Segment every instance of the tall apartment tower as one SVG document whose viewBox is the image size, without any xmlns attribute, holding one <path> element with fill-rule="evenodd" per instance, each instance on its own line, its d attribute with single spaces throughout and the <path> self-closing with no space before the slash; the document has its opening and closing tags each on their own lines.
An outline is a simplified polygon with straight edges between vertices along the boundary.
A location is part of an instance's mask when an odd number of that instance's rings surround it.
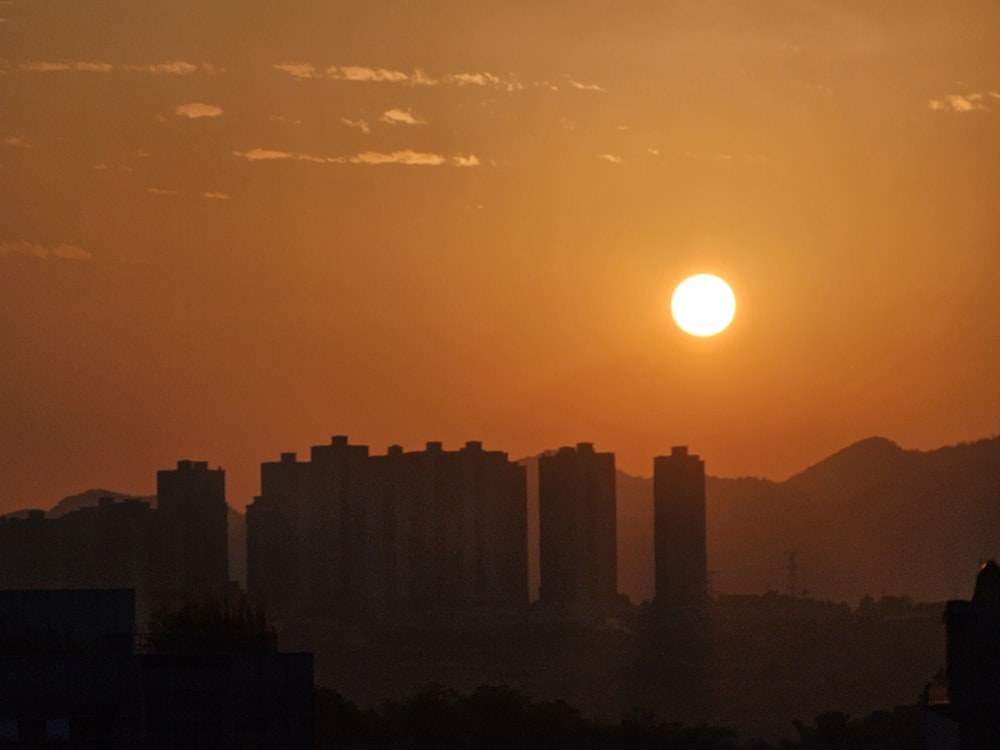
<svg viewBox="0 0 1000 750">
<path fill-rule="evenodd" d="M 576 615 L 595 615 L 606 611 L 613 606 L 617 596 L 616 482 L 614 453 L 596 453 L 591 443 L 580 443 L 575 447 L 563 447 L 555 454 L 539 457 L 540 601 L 543 606 L 562 609 Z"/>
<path fill-rule="evenodd" d="M 299 462 L 291 452 L 261 467 L 261 494 L 247 509 L 248 592 L 279 622 L 312 616 L 345 619 L 411 612 L 439 612 L 478 608 L 512 610 L 527 606 L 527 499 L 525 470 L 499 451 L 486 451 L 474 440 L 458 451 L 446 451 L 439 442 L 427 442 L 426 450 L 409 452 L 392 445 L 385 455 L 370 456 L 367 447 L 351 445 L 339 435 L 326 446 L 313 447 L 309 461 Z"/>
<path fill-rule="evenodd" d="M 224 470 L 220 469 L 210 470 L 206 462 L 182 460 L 178 462 L 176 469 L 157 471 L 157 512 L 161 535 L 160 553 L 165 572 L 167 587 L 212 592 L 228 582 L 227 506 L 225 500 Z"/>
<path fill-rule="evenodd" d="M 656 604 L 661 607 L 678 607 L 699 605 L 705 602 L 707 594 L 706 504 L 704 463 L 697 455 L 689 454 L 686 446 L 672 447 L 671 455 L 654 457 L 654 526 L 655 594 Z"/>
<path fill-rule="evenodd" d="M 339 435 L 331 438 L 331 444 L 311 447 L 308 476 L 308 492 L 299 519 L 301 534 L 299 540 L 306 555 L 305 567 L 298 572 L 308 584 L 316 614 L 354 611 L 362 604 L 370 571 L 366 569 L 365 547 L 380 541 L 380 537 L 371 526 L 375 509 L 368 503 L 370 480 L 368 446 L 350 444 L 347 437 Z"/>
<path fill-rule="evenodd" d="M 308 463 L 298 462 L 295 452 L 281 453 L 280 461 L 263 463 L 261 467 L 261 494 L 246 508 L 247 540 L 247 588 L 250 598 L 259 606 L 265 606 L 268 617 L 275 622 L 283 622 L 285 618 L 296 615 L 304 617 L 305 613 L 295 610 L 299 603 L 308 600 L 302 568 L 305 564 L 300 537 L 299 518 L 304 513 L 303 504 L 306 496 Z"/>
<path fill-rule="evenodd" d="M 470 441 L 459 451 L 446 451 L 439 442 L 428 442 L 424 451 L 404 452 L 400 446 L 390 446 L 386 455 L 373 457 L 372 468 L 378 487 L 371 501 L 381 510 L 387 547 L 373 550 L 384 574 L 371 582 L 370 594 L 402 611 L 454 610 L 467 608 L 518 609 L 527 606 L 527 502 L 525 469 L 509 461 L 505 452 L 484 450 L 479 441 Z"/>
</svg>

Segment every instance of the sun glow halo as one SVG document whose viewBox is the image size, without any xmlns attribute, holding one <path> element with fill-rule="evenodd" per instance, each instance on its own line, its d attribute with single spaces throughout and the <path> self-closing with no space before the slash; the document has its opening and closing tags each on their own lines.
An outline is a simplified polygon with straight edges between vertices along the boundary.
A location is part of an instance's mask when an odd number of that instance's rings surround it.
<svg viewBox="0 0 1000 750">
<path fill-rule="evenodd" d="M 677 286 L 671 300 L 671 313 L 678 327 L 687 333 L 695 336 L 704 337 L 716 335 L 728 327 L 735 314 L 735 297 L 729 285 L 720 277 L 710 274 L 697 274 L 686 279 Z"/>
</svg>

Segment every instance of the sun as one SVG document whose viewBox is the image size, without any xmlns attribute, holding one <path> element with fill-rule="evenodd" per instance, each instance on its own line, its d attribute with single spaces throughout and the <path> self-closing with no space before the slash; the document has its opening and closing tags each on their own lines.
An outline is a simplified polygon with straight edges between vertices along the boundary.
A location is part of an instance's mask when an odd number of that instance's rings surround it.
<svg viewBox="0 0 1000 750">
<path fill-rule="evenodd" d="M 671 300 L 671 313 L 678 327 L 687 333 L 695 336 L 704 337 L 716 335 L 728 327 L 735 314 L 735 297 L 729 285 L 720 277 L 710 274 L 699 274 L 687 278 L 676 287 Z"/>
</svg>

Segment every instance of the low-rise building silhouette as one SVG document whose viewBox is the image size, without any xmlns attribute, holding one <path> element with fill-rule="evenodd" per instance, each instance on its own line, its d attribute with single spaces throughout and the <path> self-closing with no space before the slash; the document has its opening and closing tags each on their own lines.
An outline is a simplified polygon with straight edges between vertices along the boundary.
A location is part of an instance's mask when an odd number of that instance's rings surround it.
<svg viewBox="0 0 1000 750">
<path fill-rule="evenodd" d="M 546 609 L 567 612 L 574 615 L 592 616 L 608 612 L 614 607 L 617 597 L 616 482 L 614 453 L 596 453 L 591 443 L 581 443 L 574 447 L 564 447 L 554 454 L 539 456 L 539 485 L 540 603 Z"/>
<path fill-rule="evenodd" d="M 149 639 L 136 639 L 134 591 L 125 589 L 0 591 L 0 746 L 13 749 L 54 745 L 71 748 L 307 748 L 312 738 L 313 656 L 247 648 L 245 639 L 228 643 L 215 638 L 211 649 L 204 648 L 205 639 L 185 639 L 203 647 L 161 650 Z"/>
<path fill-rule="evenodd" d="M 1000 746 L 1000 566 L 991 559 L 980 568 L 972 601 L 954 600 L 947 602 L 944 619 L 946 628 L 946 665 L 947 699 L 943 701 L 927 701 L 925 726 L 927 746 L 957 748 L 961 750 L 993 750 Z"/>
<path fill-rule="evenodd" d="M 136 591 L 140 621 L 145 621 L 157 605 L 185 594 L 204 595 L 223 591 L 228 583 L 227 510 L 224 494 L 224 471 L 209 468 L 206 462 L 179 461 L 176 469 L 158 472 L 157 508 L 133 498 L 118 502 L 109 497 L 101 498 L 96 506 L 84 507 L 52 519 L 41 510 L 0 518 L 0 588 L 13 589 L 42 588 L 57 589 L 128 588 Z"/>
</svg>

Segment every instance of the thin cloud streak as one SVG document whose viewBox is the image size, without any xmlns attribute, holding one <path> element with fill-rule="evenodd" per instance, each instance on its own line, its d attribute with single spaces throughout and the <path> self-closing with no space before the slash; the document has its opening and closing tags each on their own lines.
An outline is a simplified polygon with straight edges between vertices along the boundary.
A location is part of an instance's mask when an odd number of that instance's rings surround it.
<svg viewBox="0 0 1000 750">
<path fill-rule="evenodd" d="M 949 94 L 937 99 L 928 100 L 928 107 L 932 110 L 939 111 L 966 112 L 990 109 L 985 104 L 985 99 L 1000 99 L 1000 92 L 975 92 L 963 94 Z"/>
<path fill-rule="evenodd" d="M 577 90 L 592 91 L 602 93 L 607 93 L 607 89 L 597 84 L 587 84 L 579 82 L 570 78 L 569 81 L 571 87 Z"/>
<path fill-rule="evenodd" d="M 245 152 L 233 151 L 233 155 L 251 162 L 260 161 L 277 161 L 281 160 L 304 161 L 323 164 L 343 164 L 376 165 L 396 164 L 411 166 L 436 166 L 449 165 L 459 167 L 468 167 L 479 166 L 480 162 L 475 155 L 459 155 L 450 157 L 440 154 L 416 151 L 408 149 L 391 152 L 366 151 L 347 156 L 322 157 L 303 153 L 263 149 L 253 149 Z"/>
<path fill-rule="evenodd" d="M 403 72 L 381 68 L 376 69 L 358 66 L 333 66 L 327 69 L 327 77 L 334 80 L 400 83 L 410 81 L 410 76 Z"/>
<path fill-rule="evenodd" d="M 349 127 L 358 129 L 365 134 L 369 134 L 371 130 L 369 125 L 366 120 L 362 119 L 356 120 L 352 120 L 348 118 L 342 118 L 341 122 Z"/>
<path fill-rule="evenodd" d="M 99 63 L 83 61 L 63 61 L 57 62 L 41 61 L 39 62 L 20 63 L 19 68 L 24 71 L 31 72 L 51 72 L 70 71 L 93 72 L 110 72 L 114 67 L 108 63 Z"/>
<path fill-rule="evenodd" d="M 69 244 L 62 244 L 54 246 L 48 246 L 37 243 L 31 243 L 23 242 L 0 242 L 0 257 L 7 256 L 18 256 L 35 258 L 43 261 L 56 260 L 62 260 L 82 262 L 92 261 L 94 257 L 92 253 L 78 246 Z"/>
<path fill-rule="evenodd" d="M 382 83 L 415 86 L 431 86 L 448 85 L 462 87 L 470 86 L 481 87 L 492 87 L 508 91 L 524 90 L 524 85 L 515 79 L 488 72 L 472 72 L 448 73 L 437 78 L 430 76 L 420 68 L 408 73 L 403 71 L 381 67 L 357 66 L 329 66 L 325 70 L 308 63 L 294 62 L 284 62 L 272 65 L 273 68 L 286 73 L 299 80 L 318 79 L 365 83 Z"/>
<path fill-rule="evenodd" d="M 78 61 L 33 61 L 19 64 L 19 69 L 28 72 L 52 72 L 73 71 L 99 73 L 107 73 L 117 69 L 123 71 L 186 76 L 191 75 L 200 71 L 213 75 L 224 71 L 209 62 L 198 65 L 183 61 L 173 61 L 154 64 L 133 64 L 118 66 L 104 62 Z"/>
<path fill-rule="evenodd" d="M 181 61 L 174 61 L 156 64 L 146 65 L 128 65 L 124 66 L 125 70 L 136 72 L 143 72 L 155 74 L 159 74 L 180 75 L 185 76 L 194 74 L 199 70 L 198 66 L 192 63 Z"/>
<path fill-rule="evenodd" d="M 280 63 L 272 66 L 276 69 L 287 73 L 298 79 L 308 79 L 322 76 L 317 74 L 316 68 L 312 64 L 296 63 Z"/>
<path fill-rule="evenodd" d="M 404 124 L 405 125 L 418 125 L 428 123 L 425 119 L 413 114 L 411 110 L 403 110 L 394 108 L 386 111 L 380 116 L 379 121 L 392 125 Z"/>
<path fill-rule="evenodd" d="M 214 118 L 222 115 L 224 111 L 220 107 L 200 102 L 192 102 L 177 106 L 175 109 L 175 115 L 189 119 L 208 118 Z"/>
<path fill-rule="evenodd" d="M 348 161 L 355 164 L 369 164 L 373 165 L 390 164 L 398 164 L 422 166 L 436 166 L 444 164 L 448 161 L 447 157 L 438 154 L 417 152 L 410 150 L 403 150 L 390 153 L 375 152 L 371 151 L 361 153 L 352 157 L 348 157 Z"/>
</svg>

